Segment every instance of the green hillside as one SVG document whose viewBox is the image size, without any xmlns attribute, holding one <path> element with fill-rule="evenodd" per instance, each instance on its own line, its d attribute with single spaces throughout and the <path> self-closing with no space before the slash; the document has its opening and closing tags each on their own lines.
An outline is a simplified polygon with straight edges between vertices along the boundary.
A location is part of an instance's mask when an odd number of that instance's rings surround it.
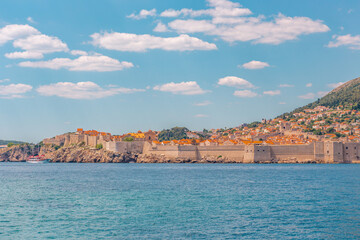
<svg viewBox="0 0 360 240">
<path fill-rule="evenodd" d="M 336 88 L 323 97 L 314 102 L 299 108 L 298 108 L 291 112 L 291 114 L 303 111 L 305 109 L 312 109 L 318 106 L 324 106 L 332 108 L 337 108 L 335 107 L 341 106 L 352 109 L 360 110 L 360 78 L 356 78 L 347 82 Z M 279 117 L 286 117 L 289 113 L 285 113 Z"/>
</svg>

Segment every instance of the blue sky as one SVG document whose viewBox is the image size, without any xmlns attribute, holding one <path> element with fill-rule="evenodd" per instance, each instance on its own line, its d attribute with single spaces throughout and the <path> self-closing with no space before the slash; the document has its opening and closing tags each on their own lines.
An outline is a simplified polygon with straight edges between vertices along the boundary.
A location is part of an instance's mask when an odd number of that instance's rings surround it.
<svg viewBox="0 0 360 240">
<path fill-rule="evenodd" d="M 0 3 L 0 139 L 12 139 L 36 142 L 44 138 L 71 131 L 79 127 L 110 132 L 116 134 L 148 129 L 159 130 L 176 126 L 185 126 L 193 130 L 238 126 L 243 123 L 274 117 L 315 100 L 340 83 L 359 77 L 360 47 L 360 30 L 357 25 L 360 20 L 360 1 L 303 0 L 299 1 L 277 0 L 272 1 L 260 0 L 229 1 L 225 0 L 167 1 L 124 0 L 84 1 L 5 0 Z"/>
</svg>

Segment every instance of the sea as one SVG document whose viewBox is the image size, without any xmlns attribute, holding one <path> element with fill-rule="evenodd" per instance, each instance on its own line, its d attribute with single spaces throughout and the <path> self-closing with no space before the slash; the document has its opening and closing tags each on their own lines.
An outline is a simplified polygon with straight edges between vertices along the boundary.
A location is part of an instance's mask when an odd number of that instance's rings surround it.
<svg viewBox="0 0 360 240">
<path fill-rule="evenodd" d="M 55 163 L 43 164 L 15 163 L 0 163 L 0 239 L 360 239 L 360 165 L 351 164 L 343 165 L 303 165 L 201 164 L 100 164 Z"/>
</svg>

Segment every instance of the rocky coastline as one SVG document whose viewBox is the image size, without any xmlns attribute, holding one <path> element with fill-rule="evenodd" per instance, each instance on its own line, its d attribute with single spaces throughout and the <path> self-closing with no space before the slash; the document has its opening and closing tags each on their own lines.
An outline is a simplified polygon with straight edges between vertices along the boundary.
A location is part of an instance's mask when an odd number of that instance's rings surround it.
<svg viewBox="0 0 360 240">
<path fill-rule="evenodd" d="M 72 146 L 58 148 L 58 147 L 50 145 L 44 145 L 39 148 L 34 147 L 34 145 L 24 144 L 14 146 L 0 150 L 0 162 L 24 162 L 30 156 L 35 154 L 44 155 L 46 158 L 51 159 L 50 162 L 66 163 L 241 163 L 229 159 L 225 157 L 217 157 L 211 156 L 203 157 L 202 159 L 194 160 L 176 157 L 168 157 L 164 155 L 146 154 L 122 153 L 116 153 L 100 149 L 91 148 L 87 146 L 72 145 Z M 262 162 L 265 163 L 321 163 L 323 162 L 309 161 L 301 162 L 290 159 L 286 161 L 274 161 Z M 38 148 L 38 151 L 34 150 Z"/>
</svg>

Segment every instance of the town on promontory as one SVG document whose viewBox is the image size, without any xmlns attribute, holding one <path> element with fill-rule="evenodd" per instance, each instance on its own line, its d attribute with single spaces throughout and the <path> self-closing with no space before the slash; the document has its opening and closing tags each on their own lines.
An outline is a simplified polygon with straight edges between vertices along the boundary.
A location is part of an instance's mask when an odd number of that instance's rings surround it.
<svg viewBox="0 0 360 240">
<path fill-rule="evenodd" d="M 204 129 L 200 131 L 191 131 L 184 127 L 176 127 L 159 131 L 151 130 L 144 132 L 126 133 L 117 135 L 110 133 L 79 128 L 75 131 L 48 138 L 36 145 L 23 143 L 9 143 L 0 147 L 0 161 L 22 161 L 32 154 L 42 154 L 54 162 L 125 162 L 152 163 L 360 163 L 360 79 L 357 78 L 346 83 L 335 89 L 322 98 L 301 108 L 296 109 L 292 112 L 283 114 L 272 119 L 263 119 L 259 121 L 223 129 Z"/>
</svg>

